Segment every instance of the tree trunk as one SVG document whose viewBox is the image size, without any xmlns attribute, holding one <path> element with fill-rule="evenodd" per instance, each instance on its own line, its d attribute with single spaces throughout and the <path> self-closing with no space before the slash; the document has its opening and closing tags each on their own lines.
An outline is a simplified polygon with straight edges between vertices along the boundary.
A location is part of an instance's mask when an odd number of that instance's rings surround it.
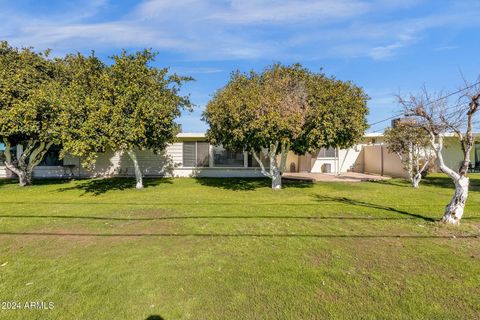
<svg viewBox="0 0 480 320">
<path fill-rule="evenodd" d="M 281 171 L 275 166 L 276 167 L 272 168 L 272 189 L 277 190 L 281 189 L 282 187 L 282 178 Z"/>
<path fill-rule="evenodd" d="M 272 189 L 277 190 L 282 189 L 282 174 L 285 164 L 286 159 L 286 155 L 288 152 L 288 145 L 282 146 L 280 167 L 279 167 L 277 156 L 277 144 L 271 144 L 268 151 L 268 155 L 270 163 L 269 170 L 267 171 L 259 155 L 256 154 L 255 150 L 250 151 L 259 164 L 263 175 L 272 179 Z"/>
<path fill-rule="evenodd" d="M 27 171 L 27 168 L 17 167 L 11 163 L 7 162 L 5 162 L 7 169 L 11 171 L 18 176 L 19 180 L 19 186 L 23 187 L 26 186 L 32 185 L 32 172 Z"/>
<path fill-rule="evenodd" d="M 446 206 L 444 215 L 442 219 L 442 222 L 455 225 L 459 224 L 464 212 L 465 205 L 468 197 L 469 177 L 461 176 L 455 180 L 455 193 L 450 203 Z"/>
<path fill-rule="evenodd" d="M 20 186 L 27 186 L 32 184 L 32 177 L 34 168 L 41 162 L 44 157 L 46 153 L 53 144 L 53 142 L 40 142 L 32 139 L 28 141 L 26 148 L 25 148 L 17 161 L 15 162 L 12 161 L 11 147 L 11 143 L 7 139 L 3 139 L 5 146 L 5 155 L 6 159 L 5 164 L 7 168 L 18 176 Z"/>
<path fill-rule="evenodd" d="M 411 180 L 412 184 L 413 189 L 414 188 L 418 188 L 419 186 L 419 184 L 422 178 L 421 172 L 417 172 L 412 178 Z"/>
<path fill-rule="evenodd" d="M 447 167 L 443 159 L 442 151 L 443 147 L 443 135 L 438 135 L 436 144 L 434 134 L 430 132 L 431 136 L 431 143 L 436 153 L 438 164 L 442 172 L 447 174 L 453 181 L 455 185 L 455 192 L 454 196 L 450 202 L 446 207 L 442 221 L 447 224 L 451 224 L 458 225 L 463 215 L 466 202 L 468 196 L 469 178 L 462 174 L 460 174 Z M 469 159 L 470 154 L 469 151 L 464 153 L 464 159 Z"/>
<path fill-rule="evenodd" d="M 19 181 L 19 185 L 23 187 L 23 186 L 27 186 L 32 185 L 32 173 L 27 170 L 23 171 L 21 171 L 19 175 L 18 173 Z"/>
<path fill-rule="evenodd" d="M 276 144 L 272 144 L 270 147 L 269 153 L 270 167 L 270 176 L 272 180 L 272 189 L 275 190 L 280 190 L 282 187 L 282 173 L 281 169 L 278 164 L 277 151 L 278 146 L 277 142 Z"/>
<path fill-rule="evenodd" d="M 141 170 L 134 150 L 128 150 L 127 153 L 130 157 L 134 165 L 134 168 L 136 180 L 136 187 L 137 189 L 141 189 L 144 187 L 143 184 L 143 179 Z"/>
</svg>

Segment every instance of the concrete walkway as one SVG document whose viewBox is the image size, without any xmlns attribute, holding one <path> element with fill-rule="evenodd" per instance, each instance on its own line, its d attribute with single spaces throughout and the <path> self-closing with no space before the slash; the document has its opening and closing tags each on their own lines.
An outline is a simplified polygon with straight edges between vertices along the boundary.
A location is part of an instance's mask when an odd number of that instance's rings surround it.
<svg viewBox="0 0 480 320">
<path fill-rule="evenodd" d="M 300 173 L 286 173 L 281 177 L 286 180 L 296 180 L 316 182 L 351 182 L 374 181 L 378 181 L 383 180 L 390 179 L 390 177 L 374 175 L 372 174 L 358 173 L 354 172 L 342 173 L 340 175 L 321 173 L 313 173 L 304 172 Z"/>
</svg>

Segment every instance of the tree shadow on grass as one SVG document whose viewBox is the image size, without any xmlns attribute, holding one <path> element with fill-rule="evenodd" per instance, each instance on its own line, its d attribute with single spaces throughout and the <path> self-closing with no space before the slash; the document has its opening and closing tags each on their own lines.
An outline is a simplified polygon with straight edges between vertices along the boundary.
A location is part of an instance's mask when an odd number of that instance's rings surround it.
<svg viewBox="0 0 480 320">
<path fill-rule="evenodd" d="M 257 219 L 278 220 L 283 220 L 287 219 L 292 220 L 365 220 L 370 221 L 381 220 L 385 221 L 390 220 L 408 220 L 419 219 L 416 217 L 412 217 L 408 216 L 404 217 L 383 217 L 361 216 L 341 216 L 337 215 L 333 216 L 297 216 L 293 215 L 289 216 L 285 215 L 257 215 L 253 216 L 235 215 L 208 215 L 186 216 L 173 216 L 151 217 L 132 217 L 90 216 L 84 216 L 74 215 L 70 216 L 64 215 L 24 215 L 0 214 L 0 218 L 17 219 L 50 219 L 54 220 L 59 219 L 75 220 L 79 219 L 90 220 L 119 221 L 153 221 L 176 220 L 200 220 L 205 219 L 209 220 L 220 219 L 232 219 L 253 220 Z M 476 220 L 480 220 L 480 217 L 466 217 L 462 219 Z"/>
<path fill-rule="evenodd" d="M 150 233 L 146 232 L 134 233 L 79 233 L 37 232 L 4 232 L 0 231 L 0 235 L 5 236 L 24 236 L 67 237 L 118 237 L 122 238 L 155 237 L 167 237 L 176 238 L 187 237 L 210 238 L 224 238 L 228 237 L 235 238 L 348 238 L 370 239 L 381 238 L 430 239 L 452 239 L 452 237 L 464 239 L 478 239 L 480 234 L 471 233 L 444 235 L 412 234 L 338 234 L 334 233 L 326 234 L 309 234 L 287 233 Z"/>
<path fill-rule="evenodd" d="M 324 196 L 316 194 L 315 196 L 317 201 L 322 202 L 335 202 L 349 205 L 369 208 L 396 213 L 420 219 L 431 222 L 438 221 L 435 219 L 418 214 L 412 213 L 387 206 L 378 204 L 371 203 L 363 201 L 352 199 L 344 197 L 338 197 Z"/>
<path fill-rule="evenodd" d="M 453 194 L 455 187 L 455 186 L 452 180 L 448 177 L 440 177 L 434 176 L 436 177 L 428 177 L 424 179 L 420 182 L 420 184 L 425 186 L 440 187 L 452 189 L 452 194 Z M 480 175 L 477 173 L 469 173 L 468 176 L 470 179 L 470 184 L 469 189 L 472 191 L 480 191 Z"/>
<path fill-rule="evenodd" d="M 371 183 L 379 184 L 380 185 L 400 187 L 413 188 L 410 182 L 406 179 L 391 179 L 387 180 L 383 180 L 371 181 Z M 422 185 L 424 181 L 422 179 L 421 185 Z"/>
<path fill-rule="evenodd" d="M 59 192 L 62 192 L 74 190 L 80 190 L 84 191 L 84 194 L 91 194 L 97 196 L 106 193 L 110 191 L 119 190 L 121 191 L 131 189 L 135 189 L 136 181 L 134 178 L 101 178 L 99 179 L 94 179 L 84 180 L 73 186 L 58 189 Z M 155 186 L 165 183 L 172 184 L 172 178 L 144 178 L 143 180 L 144 188 Z"/>
<path fill-rule="evenodd" d="M 18 184 L 18 179 L 11 179 L 7 178 L 4 178 L 0 179 L 0 188 L 6 186 Z"/>
<path fill-rule="evenodd" d="M 165 320 L 162 316 L 158 315 L 152 315 L 148 316 L 145 320 Z"/>
<path fill-rule="evenodd" d="M 261 188 L 271 188 L 271 180 L 267 178 L 208 178 L 199 177 L 195 178 L 196 182 L 204 186 L 220 188 L 228 190 L 239 191 L 252 191 Z M 282 188 L 305 188 L 312 187 L 313 183 L 309 181 L 290 181 L 282 180 Z"/>
<path fill-rule="evenodd" d="M 454 190 L 455 187 L 453 181 L 449 177 L 445 176 L 429 176 L 421 180 L 420 185 L 420 190 L 424 186 L 435 187 L 446 188 Z M 404 187 L 413 189 L 409 180 L 405 179 L 391 179 L 387 180 L 372 181 L 372 183 L 383 185 Z M 469 173 L 470 183 L 470 190 L 475 191 L 480 191 L 480 174 L 476 173 Z"/>
<path fill-rule="evenodd" d="M 64 184 L 69 182 L 73 180 L 71 179 L 59 178 L 35 178 L 34 177 L 32 186 L 40 186 L 51 185 Z M 4 186 L 17 185 L 19 184 L 18 179 L 14 178 L 7 178 L 3 179 L 0 179 L 0 188 Z"/>
</svg>

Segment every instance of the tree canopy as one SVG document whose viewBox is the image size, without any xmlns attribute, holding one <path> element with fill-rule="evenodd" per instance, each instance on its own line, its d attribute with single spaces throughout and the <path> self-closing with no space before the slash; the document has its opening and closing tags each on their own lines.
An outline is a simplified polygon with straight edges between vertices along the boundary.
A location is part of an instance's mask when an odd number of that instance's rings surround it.
<svg viewBox="0 0 480 320">
<path fill-rule="evenodd" d="M 66 95 L 69 97 L 71 111 L 74 116 L 69 119 L 73 129 L 67 131 L 65 149 L 71 154 L 83 157 L 85 165 L 94 165 L 97 153 L 110 149 L 128 154 L 133 162 L 137 179 L 137 189 L 143 186 L 141 169 L 136 157 L 136 150 L 149 150 L 156 152 L 163 150 L 173 141 L 179 128 L 175 120 L 184 108 L 189 109 L 191 105 L 189 98 L 179 94 L 181 85 L 192 78 L 174 74 L 170 75 L 168 68 L 157 68 L 151 65 L 156 55 L 149 50 L 144 50 L 131 55 L 125 51 L 111 57 L 113 61 L 112 65 L 107 66 L 93 56 L 83 57 L 79 55 L 67 57 L 66 62 L 73 77 Z"/>
<path fill-rule="evenodd" d="M 36 52 L 30 48 L 18 49 L 10 46 L 5 42 L 0 42 L 0 137 L 5 144 L 5 161 L 8 168 L 19 176 L 21 185 L 30 184 L 33 170 L 40 162 L 50 147 L 55 144 L 61 146 L 61 155 L 70 154 L 82 158 L 83 165 L 90 166 L 94 164 L 98 152 L 104 152 L 109 148 L 115 151 L 127 152 L 134 163 L 137 180 L 137 187 L 141 187 L 141 171 L 136 160 L 135 149 L 159 152 L 174 140 L 179 127 L 175 121 L 183 108 L 191 108 L 189 97 L 180 95 L 180 86 L 191 78 L 169 73 L 168 68 L 159 68 L 152 66 L 155 56 L 149 49 L 130 54 L 125 51 L 112 57 L 113 64 L 108 66 L 94 55 L 84 56 L 78 53 L 55 59 L 49 59 L 48 52 Z M 10 149 L 18 144 L 24 147 L 21 158 L 15 160 Z"/>
<path fill-rule="evenodd" d="M 5 145 L 5 163 L 7 168 L 19 176 L 20 185 L 27 185 L 31 183 L 33 168 L 38 165 L 49 148 L 55 143 L 59 143 L 63 126 L 60 116 L 62 109 L 62 102 L 58 93 L 64 80 L 58 60 L 48 59 L 49 51 L 36 52 L 29 48 L 20 49 L 12 47 L 5 42 L 0 42 L 0 137 Z M 15 161 L 10 148 L 17 144 L 21 144 L 23 152 L 20 158 Z"/>
<path fill-rule="evenodd" d="M 64 125 L 64 129 L 62 132 L 62 156 L 68 153 L 82 158 L 82 164 L 86 167 L 92 166 L 95 162 L 98 152 L 105 152 L 107 145 L 107 137 L 103 129 L 108 112 L 102 90 L 102 87 L 105 80 L 106 65 L 92 53 L 89 57 L 79 54 L 71 55 L 67 55 L 63 61 L 62 66 L 67 79 L 61 94 L 64 105 L 62 116 L 62 121 Z"/>
<path fill-rule="evenodd" d="M 212 144 L 222 145 L 228 149 L 244 150 L 252 153 L 260 164 L 264 175 L 272 178 L 272 188 L 281 188 L 281 173 L 284 169 L 286 156 L 289 150 L 302 154 L 324 147 L 347 147 L 352 145 L 362 137 L 367 126 L 366 121 L 367 108 L 366 103 L 368 98 L 362 89 L 350 83 L 327 77 L 321 73 L 314 73 L 298 64 L 290 66 L 276 64 L 259 73 L 252 71 L 248 73 L 234 72 L 226 86 L 217 91 L 207 106 L 203 117 L 210 127 L 206 135 Z M 262 162 L 259 152 L 264 152 L 269 158 L 269 172 Z M 277 155 L 280 155 L 280 163 L 277 162 Z"/>
<path fill-rule="evenodd" d="M 384 135 L 388 150 L 393 153 L 397 154 L 401 161 L 403 168 L 409 174 L 409 178 L 414 188 L 418 188 L 422 175 L 426 173 L 430 165 L 432 165 L 434 160 L 434 153 L 431 149 L 430 144 L 430 137 L 428 133 L 412 119 L 405 118 L 398 121 L 396 123 L 393 127 L 386 130 Z"/>
</svg>

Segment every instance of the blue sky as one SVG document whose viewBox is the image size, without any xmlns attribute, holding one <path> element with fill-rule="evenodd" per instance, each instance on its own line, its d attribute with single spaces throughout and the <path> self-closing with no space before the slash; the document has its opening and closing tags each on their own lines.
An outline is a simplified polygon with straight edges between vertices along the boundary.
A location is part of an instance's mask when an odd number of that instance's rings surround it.
<svg viewBox="0 0 480 320">
<path fill-rule="evenodd" d="M 56 56 L 77 51 L 87 53 L 93 49 L 100 57 L 105 58 L 123 48 L 133 51 L 147 47 L 159 52 L 156 65 L 169 66 L 173 72 L 192 76 L 197 80 L 185 87 L 183 92 L 191 94 L 192 101 L 198 106 L 193 113 L 185 113 L 180 120 L 185 131 L 198 132 L 207 129 L 201 118 L 202 111 L 212 94 L 226 83 L 232 70 L 262 69 L 275 62 L 290 63 L 299 62 L 314 71 L 321 70 L 342 80 L 350 80 L 364 88 L 371 98 L 369 102 L 370 113 L 368 120 L 373 123 L 395 114 L 400 110 L 395 101 L 395 95 L 416 92 L 423 84 L 432 90 L 454 91 L 463 85 L 462 74 L 468 80 L 475 81 L 480 73 L 480 1 L 363 0 L 257 0 L 204 1 L 186 0 L 147 0 L 141 1 L 123 0 L 88 0 L 66 1 L 0 0 L 0 38 L 16 46 L 33 46 L 38 49 L 51 48 Z M 372 127 L 369 131 L 382 131 L 389 121 Z"/>
</svg>

